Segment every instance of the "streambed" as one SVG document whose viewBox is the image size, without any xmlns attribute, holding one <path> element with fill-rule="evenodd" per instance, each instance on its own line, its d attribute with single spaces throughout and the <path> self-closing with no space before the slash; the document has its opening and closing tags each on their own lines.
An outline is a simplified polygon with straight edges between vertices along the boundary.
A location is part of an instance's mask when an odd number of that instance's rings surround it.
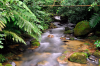
<svg viewBox="0 0 100 66">
<path fill-rule="evenodd" d="M 59 63 L 57 60 L 58 57 L 62 55 L 63 52 L 67 50 L 67 51 L 71 51 L 74 50 L 74 51 L 79 49 L 83 49 L 84 50 L 88 49 L 88 47 L 86 45 L 82 46 L 81 45 L 87 42 L 83 41 L 81 40 L 83 39 L 78 39 L 76 38 L 72 35 L 66 36 L 66 38 L 62 40 L 61 37 L 65 37 L 64 31 L 66 26 L 67 26 L 71 27 L 69 28 L 72 29 L 74 28 L 70 26 L 74 24 L 69 23 L 69 25 L 68 24 L 60 25 L 59 26 L 59 22 L 54 22 L 54 24 L 58 27 L 53 29 L 48 30 L 44 33 L 43 33 L 41 38 L 39 39 L 41 39 L 40 43 L 40 47 L 37 48 L 32 50 L 28 49 L 27 49 L 26 53 L 25 51 L 22 57 L 22 60 L 20 61 L 14 61 L 16 64 L 16 66 L 99 66 L 94 63 L 95 64 L 93 64 L 89 62 L 86 64 L 82 64 L 71 62 L 69 61 L 63 64 L 64 63 Z M 70 41 L 71 40 L 66 40 L 71 36 L 72 36 L 77 40 Z M 54 36 L 52 37 L 48 37 L 48 35 Z M 64 41 L 68 41 L 69 42 L 62 42 Z"/>
</svg>

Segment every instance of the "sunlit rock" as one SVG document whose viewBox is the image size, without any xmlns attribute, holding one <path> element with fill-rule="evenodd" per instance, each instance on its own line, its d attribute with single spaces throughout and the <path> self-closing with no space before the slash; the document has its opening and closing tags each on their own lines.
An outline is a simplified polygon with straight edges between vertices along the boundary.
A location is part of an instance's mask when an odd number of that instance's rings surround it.
<svg viewBox="0 0 100 66">
<path fill-rule="evenodd" d="M 69 59 L 69 60 L 73 62 L 82 63 L 83 64 L 87 62 L 87 60 L 86 60 L 88 56 L 87 55 L 86 53 L 79 52 L 75 52 L 77 53 L 72 54 Z"/>
<path fill-rule="evenodd" d="M 54 38 L 54 35 L 50 35 L 52 34 L 48 35 L 49 38 Z"/>
</svg>

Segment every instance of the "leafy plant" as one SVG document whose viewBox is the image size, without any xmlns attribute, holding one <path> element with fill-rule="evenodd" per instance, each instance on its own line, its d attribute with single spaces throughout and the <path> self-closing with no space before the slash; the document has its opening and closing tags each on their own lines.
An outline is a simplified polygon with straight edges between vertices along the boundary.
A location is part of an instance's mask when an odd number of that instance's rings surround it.
<svg viewBox="0 0 100 66">
<path fill-rule="evenodd" d="M 4 40 L 3 36 L 4 38 L 5 35 L 4 34 L 0 34 L 0 49 L 4 48 L 2 40 Z"/>
<path fill-rule="evenodd" d="M 44 12 L 40 11 L 37 9 L 42 9 L 36 4 L 39 4 L 39 2 L 35 2 L 35 0 L 34 1 L 34 3 L 37 3 L 33 6 L 32 5 L 32 9 L 31 7 L 26 5 L 29 1 L 33 1 L 31 0 L 23 1 L 23 2 L 19 0 L 0 0 L 0 29 L 5 35 L 11 37 L 11 39 L 12 39 L 17 42 L 21 42 L 25 44 L 26 44 L 24 40 L 22 39 L 24 38 L 21 38 L 20 34 L 17 33 L 21 33 L 23 31 L 33 37 L 37 39 L 38 41 L 38 39 L 41 35 L 42 32 L 40 31 L 44 29 L 45 28 L 41 27 L 45 25 L 42 25 L 42 23 L 45 24 L 43 18 L 46 18 L 44 17 L 49 16 Z M 41 14 L 42 15 L 41 18 L 37 15 Z M 3 27 L 5 29 L 2 31 Z M 34 6 L 35 6 L 37 7 L 34 8 Z M 46 16 L 44 15 L 45 13 L 46 15 Z M 31 9 L 28 8 L 30 7 Z M 33 5 L 33 2 L 32 3 Z"/>
<path fill-rule="evenodd" d="M 0 63 L 1 63 L 7 60 L 1 53 L 0 56 Z"/>
<path fill-rule="evenodd" d="M 97 40 L 93 43 L 97 46 L 95 47 L 100 47 L 100 40 Z"/>
<path fill-rule="evenodd" d="M 89 24 L 93 29 L 100 21 L 100 15 L 96 13 L 93 15 L 92 16 L 90 20 Z"/>
</svg>

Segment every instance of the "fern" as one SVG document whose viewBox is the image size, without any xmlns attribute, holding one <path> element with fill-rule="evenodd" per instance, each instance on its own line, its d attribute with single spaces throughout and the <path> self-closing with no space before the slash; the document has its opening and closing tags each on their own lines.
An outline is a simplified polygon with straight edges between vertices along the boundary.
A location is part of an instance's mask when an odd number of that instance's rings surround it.
<svg viewBox="0 0 100 66">
<path fill-rule="evenodd" d="M 89 22 L 89 25 L 93 28 L 99 23 L 100 19 L 100 15 L 98 14 L 94 14 L 91 18 Z"/>
<path fill-rule="evenodd" d="M 4 32 L 5 35 L 13 38 L 12 39 L 12 40 L 17 42 L 21 42 L 25 44 L 26 44 L 24 40 L 15 33 L 10 31 L 5 30 L 1 31 Z"/>
</svg>

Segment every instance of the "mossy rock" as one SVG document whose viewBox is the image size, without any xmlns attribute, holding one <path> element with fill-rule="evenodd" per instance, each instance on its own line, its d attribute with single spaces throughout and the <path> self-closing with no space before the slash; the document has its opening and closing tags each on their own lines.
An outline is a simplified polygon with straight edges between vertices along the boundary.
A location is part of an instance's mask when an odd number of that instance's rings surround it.
<svg viewBox="0 0 100 66">
<path fill-rule="evenodd" d="M 68 30 L 63 33 L 65 34 L 69 34 L 73 33 L 73 30 Z"/>
<path fill-rule="evenodd" d="M 93 54 L 94 56 L 100 58 L 100 51 L 95 51 Z"/>
<path fill-rule="evenodd" d="M 31 41 L 31 46 L 40 46 L 40 45 L 39 41 L 38 41 L 34 39 L 34 40 Z"/>
<path fill-rule="evenodd" d="M 91 28 L 88 21 L 82 21 L 78 23 L 77 24 L 74 29 L 74 35 L 77 36 L 82 36 L 88 34 L 90 32 L 91 32 L 92 29 Z"/>
<path fill-rule="evenodd" d="M 72 63 L 73 62 L 84 64 L 87 62 L 86 58 L 88 57 L 86 53 L 79 52 L 75 52 L 77 53 L 72 54 L 69 59 Z"/>
<path fill-rule="evenodd" d="M 11 64 L 7 64 L 4 66 L 13 66 Z"/>
<path fill-rule="evenodd" d="M 69 40 L 74 40 L 74 37 L 70 37 Z"/>
</svg>

